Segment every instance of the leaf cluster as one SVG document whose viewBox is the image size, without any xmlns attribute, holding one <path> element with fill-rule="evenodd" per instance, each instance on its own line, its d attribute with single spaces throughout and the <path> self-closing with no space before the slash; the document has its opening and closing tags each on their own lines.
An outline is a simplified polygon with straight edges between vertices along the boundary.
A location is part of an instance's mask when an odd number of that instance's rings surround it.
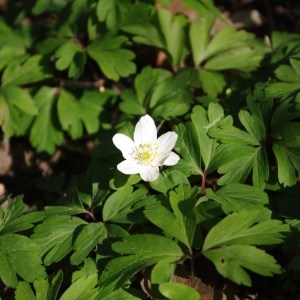
<svg viewBox="0 0 300 300">
<path fill-rule="evenodd" d="M 239 286 L 252 286 L 263 277 L 283 281 L 284 289 L 292 285 L 297 294 L 300 268 L 299 250 L 300 240 L 299 235 L 300 111 L 300 47 L 298 34 L 271 32 L 269 45 L 249 31 L 236 28 L 223 16 L 213 0 L 182 0 L 184 7 L 194 14 L 193 18 L 184 10 L 174 14 L 170 0 L 119 0 L 38 0 L 15 4 L 7 0 L 7 14 L 0 19 L 0 119 L 1 137 L 26 137 L 36 151 L 54 154 L 57 148 L 71 140 L 90 138 L 97 144 L 87 171 L 69 184 L 60 199 L 38 210 L 24 204 L 21 196 L 1 200 L 0 217 L 0 282 L 17 300 L 40 299 L 99 299 L 103 300 L 124 299 L 202 299 L 195 283 L 201 280 L 201 261 L 210 260 L 223 284 L 234 282 Z M 137 118 L 148 113 L 156 122 L 159 135 L 167 131 L 175 131 L 178 137 L 174 150 L 181 158 L 175 166 L 162 168 L 158 179 L 149 183 L 142 183 L 139 175 L 124 175 L 117 172 L 116 164 L 122 159 L 110 140 L 116 131 L 132 137 Z M 188 284 L 176 282 L 179 267 L 187 272 Z"/>
</svg>

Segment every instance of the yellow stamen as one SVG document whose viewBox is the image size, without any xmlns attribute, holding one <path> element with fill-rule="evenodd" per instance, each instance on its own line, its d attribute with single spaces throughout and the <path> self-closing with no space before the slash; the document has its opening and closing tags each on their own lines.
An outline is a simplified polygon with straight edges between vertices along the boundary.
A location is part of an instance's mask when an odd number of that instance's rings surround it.
<svg viewBox="0 0 300 300">
<path fill-rule="evenodd" d="M 158 154 L 158 147 L 156 143 L 151 144 L 147 143 L 145 144 L 141 144 L 137 147 L 135 149 L 132 155 L 132 156 L 138 163 L 143 165 L 147 165 L 151 164 Z"/>
</svg>

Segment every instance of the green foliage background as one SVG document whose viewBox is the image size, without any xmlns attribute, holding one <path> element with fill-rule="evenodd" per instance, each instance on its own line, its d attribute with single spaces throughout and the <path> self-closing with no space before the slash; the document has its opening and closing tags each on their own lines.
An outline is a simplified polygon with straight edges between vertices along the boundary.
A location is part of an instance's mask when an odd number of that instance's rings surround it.
<svg viewBox="0 0 300 300">
<path fill-rule="evenodd" d="M 178 266 L 185 266 L 192 282 L 198 276 L 198 261 L 205 259 L 211 262 L 221 277 L 240 286 L 252 287 L 257 278 L 268 277 L 265 294 L 275 299 L 274 295 L 284 295 L 290 299 L 299 293 L 300 264 L 299 245 L 300 218 L 299 185 L 300 159 L 300 40 L 298 34 L 276 31 L 271 32 L 267 43 L 247 30 L 237 30 L 221 13 L 212 0 L 182 0 L 183 4 L 197 16 L 192 18 L 182 13 L 173 13 L 165 7 L 172 1 L 114 0 L 39 0 L 19 2 L 6 1 L 6 13 L 0 17 L 0 125 L 2 138 L 25 137 L 37 153 L 53 155 L 66 139 L 79 140 L 87 135 L 98 142 L 92 160 L 85 173 L 74 180 L 53 204 L 38 209 L 35 205 L 26 209 L 21 196 L 16 196 L 5 209 L 0 209 L 0 297 L 19 300 L 92 299 L 146 299 L 147 295 L 138 284 L 143 270 L 150 268 L 151 293 L 154 299 L 201 299 L 193 283 L 189 286 L 171 281 Z M 158 180 L 145 184 L 137 175 L 125 176 L 115 169 L 122 157 L 110 140 L 117 131 L 131 136 L 139 116 L 150 114 L 157 124 L 160 133 L 172 129 L 179 135 L 175 150 L 182 157 L 177 165 L 162 169 Z M 155 63 L 158 53 L 166 58 L 161 66 Z M 281 288 L 277 289 L 275 282 L 281 282 Z"/>
</svg>

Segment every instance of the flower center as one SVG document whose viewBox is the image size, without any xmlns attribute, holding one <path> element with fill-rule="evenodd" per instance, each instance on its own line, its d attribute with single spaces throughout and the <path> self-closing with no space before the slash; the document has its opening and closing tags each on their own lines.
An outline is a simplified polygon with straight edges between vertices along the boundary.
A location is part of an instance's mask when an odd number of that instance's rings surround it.
<svg viewBox="0 0 300 300">
<path fill-rule="evenodd" d="M 147 143 L 145 144 L 141 144 L 137 147 L 135 148 L 133 153 L 132 155 L 133 157 L 139 164 L 146 165 L 150 164 L 156 158 L 158 154 L 158 147 L 156 143 L 151 144 Z"/>
</svg>

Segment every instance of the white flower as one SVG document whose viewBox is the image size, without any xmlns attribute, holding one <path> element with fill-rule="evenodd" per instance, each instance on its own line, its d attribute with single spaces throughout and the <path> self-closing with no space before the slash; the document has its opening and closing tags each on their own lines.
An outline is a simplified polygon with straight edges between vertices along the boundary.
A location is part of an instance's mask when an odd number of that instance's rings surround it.
<svg viewBox="0 0 300 300">
<path fill-rule="evenodd" d="M 178 155 L 171 151 L 175 145 L 178 135 L 174 132 L 168 132 L 157 138 L 157 129 L 153 120 L 149 115 L 142 116 L 134 129 L 134 141 L 127 136 L 123 134 L 118 133 L 113 136 L 113 143 L 122 153 L 125 160 L 117 165 L 117 169 L 124 174 L 139 174 L 144 181 L 155 181 L 159 176 L 159 167 L 163 165 L 170 166 L 175 165 L 180 158 Z"/>
</svg>

